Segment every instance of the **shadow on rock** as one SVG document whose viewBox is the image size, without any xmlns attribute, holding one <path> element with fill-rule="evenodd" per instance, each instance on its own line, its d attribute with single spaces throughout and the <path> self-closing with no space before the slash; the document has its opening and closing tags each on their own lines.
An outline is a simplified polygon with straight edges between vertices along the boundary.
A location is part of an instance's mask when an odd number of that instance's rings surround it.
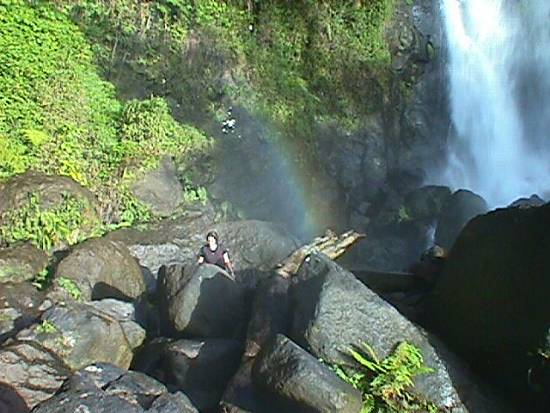
<svg viewBox="0 0 550 413">
<path fill-rule="evenodd" d="M 0 382 L 0 413 L 27 413 L 30 411 L 27 405 L 24 400 L 15 389 L 11 386 L 7 384 Z"/>
</svg>

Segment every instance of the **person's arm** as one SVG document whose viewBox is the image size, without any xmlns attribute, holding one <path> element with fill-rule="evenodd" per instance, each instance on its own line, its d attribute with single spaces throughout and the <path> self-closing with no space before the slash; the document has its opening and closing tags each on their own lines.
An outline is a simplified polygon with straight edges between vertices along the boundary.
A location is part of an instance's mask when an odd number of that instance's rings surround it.
<svg viewBox="0 0 550 413">
<path fill-rule="evenodd" d="M 223 258 L 224 264 L 228 270 L 230 274 L 234 276 L 234 271 L 233 266 L 229 258 L 228 252 L 226 250 L 223 254 Z"/>
<path fill-rule="evenodd" d="M 199 251 L 199 254 L 197 262 L 199 266 L 205 262 L 204 252 L 202 246 Z"/>
</svg>

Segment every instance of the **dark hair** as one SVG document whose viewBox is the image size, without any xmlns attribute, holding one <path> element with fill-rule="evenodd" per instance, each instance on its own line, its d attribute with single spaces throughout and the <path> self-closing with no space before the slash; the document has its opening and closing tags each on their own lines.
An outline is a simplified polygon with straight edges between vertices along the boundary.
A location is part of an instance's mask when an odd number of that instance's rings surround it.
<svg viewBox="0 0 550 413">
<path fill-rule="evenodd" d="M 219 237 L 217 232 L 214 230 L 210 231 L 209 231 L 206 236 L 206 240 L 208 241 L 208 238 L 211 237 L 215 238 L 216 242 L 220 241 L 219 240 Z"/>
</svg>

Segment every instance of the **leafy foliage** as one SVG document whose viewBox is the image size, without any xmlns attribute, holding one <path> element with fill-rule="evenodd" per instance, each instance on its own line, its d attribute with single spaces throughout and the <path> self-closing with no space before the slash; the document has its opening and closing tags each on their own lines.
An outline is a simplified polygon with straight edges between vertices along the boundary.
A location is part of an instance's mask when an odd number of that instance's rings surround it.
<svg viewBox="0 0 550 413">
<path fill-rule="evenodd" d="M 0 179 L 5 179 L 31 168 L 50 174 L 66 175 L 91 189 L 99 199 L 106 224 L 128 225 L 151 218 L 148 209 L 132 196 L 128 188 L 132 180 L 147 170 L 155 167 L 160 156 L 167 154 L 174 156 L 183 164 L 193 159 L 194 154 L 210 148 L 208 139 L 196 129 L 177 123 L 172 117 L 168 106 L 163 99 L 153 98 L 143 101 L 132 101 L 123 106 L 115 97 L 114 87 L 99 77 L 93 51 L 80 29 L 56 5 L 45 1 L 1 0 L 0 5 L 0 127 Z M 40 211 L 34 198 L 27 207 L 11 213 L 9 223 L 1 228 L 6 243 L 29 239 L 46 250 L 55 242 L 62 239 L 71 243 L 81 239 L 77 229 L 79 224 L 76 205 L 70 199 L 58 210 Z M 80 8 L 93 15 L 104 12 L 111 4 L 88 1 L 71 2 L 71 10 Z M 186 12 L 178 1 L 154 2 L 158 13 L 175 13 L 183 16 Z M 133 28 L 116 26 L 118 31 L 131 32 Z M 135 8 L 140 4 L 133 1 L 131 7 Z"/>
<path fill-rule="evenodd" d="M 58 330 L 56 326 L 51 322 L 47 320 L 43 320 L 41 324 L 36 327 L 36 332 L 39 334 L 52 334 L 57 332 Z"/>
<path fill-rule="evenodd" d="M 418 375 L 430 373 L 432 369 L 423 365 L 423 358 L 419 349 L 409 343 L 403 342 L 396 347 L 393 353 L 381 361 L 372 348 L 368 344 L 363 344 L 364 350 L 350 350 L 351 355 L 357 363 L 357 368 L 350 372 L 339 366 L 334 368 L 339 377 L 363 393 L 363 406 L 362 413 L 390 413 L 423 412 L 436 413 L 441 411 L 434 404 L 412 393 L 410 389 L 414 386 L 413 378 Z"/>
<path fill-rule="evenodd" d="M 63 200 L 58 204 L 48 208 L 42 207 L 38 194 L 30 193 L 26 203 L 21 208 L 9 211 L 3 215 L 3 223 L 0 227 L 0 236 L 5 243 L 12 244 L 18 241 L 29 241 L 43 250 L 48 250 L 53 246 L 62 242 L 72 245 L 84 239 L 87 235 L 80 230 L 85 223 L 84 211 L 88 206 L 84 201 L 63 193 Z"/>
<path fill-rule="evenodd" d="M 168 106 L 165 100 L 161 98 L 152 98 L 144 101 L 133 100 L 128 102 L 125 106 L 122 114 L 120 132 L 120 144 L 117 149 L 124 168 L 127 173 L 130 166 L 142 170 L 152 169 L 158 166 L 159 161 L 163 155 L 172 154 L 179 156 L 191 156 L 192 151 L 200 151 L 209 147 L 210 141 L 195 128 L 177 123 L 172 117 Z"/>
<path fill-rule="evenodd" d="M 74 281 L 65 277 L 61 277 L 56 280 L 59 286 L 69 293 L 74 299 L 78 301 L 82 300 L 82 292 Z"/>
<path fill-rule="evenodd" d="M 158 94 L 168 93 L 177 99 L 188 119 L 197 122 L 197 112 L 215 114 L 222 109 L 222 101 L 226 96 L 284 126 L 288 135 L 303 139 L 315 119 L 330 116 L 350 121 L 369 111 L 380 98 L 380 84 L 389 75 L 390 59 L 389 50 L 384 37 L 385 26 L 393 12 L 393 0 L 347 1 L 322 1 L 304 0 L 296 2 L 241 0 L 169 0 L 137 3 L 129 0 L 88 0 L 76 2 L 61 1 L 63 8 L 73 16 L 94 43 L 101 66 L 115 70 L 119 67 L 128 67 L 152 83 Z M 232 80 L 225 81 L 229 72 Z"/>
</svg>

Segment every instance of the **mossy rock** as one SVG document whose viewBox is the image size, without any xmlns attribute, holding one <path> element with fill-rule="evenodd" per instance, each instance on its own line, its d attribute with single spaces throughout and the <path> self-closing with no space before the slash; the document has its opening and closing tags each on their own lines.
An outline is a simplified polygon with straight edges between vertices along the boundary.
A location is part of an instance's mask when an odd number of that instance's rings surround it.
<svg viewBox="0 0 550 413">
<path fill-rule="evenodd" d="M 88 190 L 70 178 L 64 176 L 48 175 L 38 172 L 28 171 L 5 182 L 0 192 L 0 233 L 3 243 L 9 245 L 19 241 L 29 241 L 44 250 L 58 250 L 87 238 L 96 230 L 101 222 L 99 211 L 94 195 Z"/>
<path fill-rule="evenodd" d="M 13 282 L 17 283 L 30 280 L 45 269 L 48 263 L 48 255 L 31 244 L 23 244 L 12 248 L 0 249 L 0 283 Z"/>
</svg>

